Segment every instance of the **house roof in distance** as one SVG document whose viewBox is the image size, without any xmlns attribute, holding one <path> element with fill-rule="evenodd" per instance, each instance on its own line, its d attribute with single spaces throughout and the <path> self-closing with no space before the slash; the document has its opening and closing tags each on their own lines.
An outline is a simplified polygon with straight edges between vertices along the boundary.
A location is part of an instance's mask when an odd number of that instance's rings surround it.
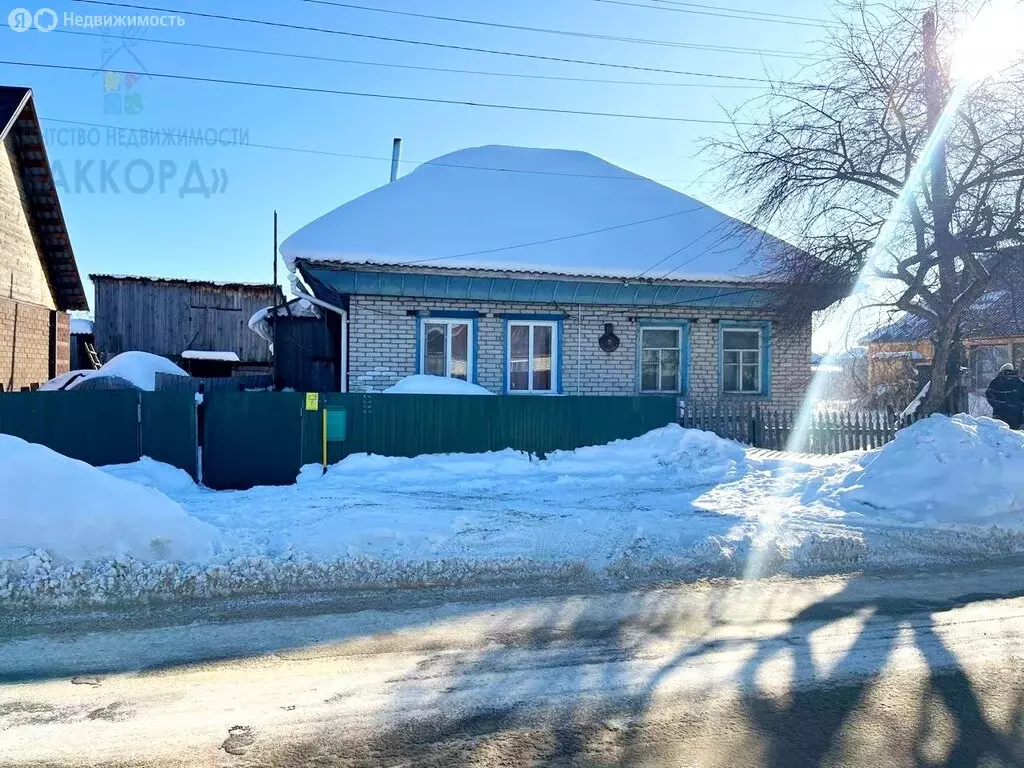
<svg viewBox="0 0 1024 768">
<path fill-rule="evenodd" d="M 1015 279 L 997 279 L 989 290 L 964 313 L 962 324 L 964 339 L 985 339 L 1024 336 L 1024 274 Z M 915 315 L 905 314 L 898 320 L 875 331 L 867 336 L 862 343 L 914 343 L 928 339 L 932 330 L 926 320 Z"/>
<path fill-rule="evenodd" d="M 424 164 L 407 175 L 340 206 L 292 234 L 280 248 L 290 268 L 296 261 L 441 267 L 603 277 L 714 281 L 752 281 L 766 274 L 770 252 L 794 247 L 747 225 L 691 197 L 584 152 L 504 146 L 485 146 L 456 151 Z"/>
<path fill-rule="evenodd" d="M 0 86 L 0 142 L 10 141 L 28 204 L 29 221 L 41 247 L 41 257 L 57 308 L 64 311 L 88 309 L 88 303 L 71 244 L 43 140 L 42 131 L 36 111 L 31 89 L 23 87 Z"/>
</svg>

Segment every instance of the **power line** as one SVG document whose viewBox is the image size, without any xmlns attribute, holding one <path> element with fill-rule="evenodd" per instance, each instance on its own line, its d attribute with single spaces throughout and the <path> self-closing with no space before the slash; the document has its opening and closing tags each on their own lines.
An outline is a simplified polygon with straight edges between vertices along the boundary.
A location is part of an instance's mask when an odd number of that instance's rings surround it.
<svg viewBox="0 0 1024 768">
<path fill-rule="evenodd" d="M 589 83 L 663 87 L 702 88 L 757 89 L 763 86 L 726 83 L 688 82 L 640 81 L 513 73 L 465 69 L 436 67 L 347 59 L 279 51 L 275 51 L 208 44 L 185 41 L 143 37 L 138 42 L 153 43 L 200 49 L 263 55 L 312 61 L 380 67 L 408 70 L 514 78 Z M 55 33 L 92 37 L 107 37 L 102 33 L 66 29 L 55 29 Z"/>
<path fill-rule="evenodd" d="M 647 72 L 748 82 L 786 84 L 786 81 L 767 78 L 681 70 L 551 56 L 504 50 L 483 48 L 353 32 L 331 28 L 274 21 L 180 9 L 124 3 L 111 0 L 74 0 L 80 3 L 148 11 L 154 11 L 295 30 L 315 32 L 350 37 L 445 49 L 537 60 Z"/>
<path fill-rule="evenodd" d="M 757 126 L 757 123 L 735 122 L 727 120 L 606 112 L 485 102 L 477 102 L 430 97 L 332 89 L 242 80 L 237 80 L 147 71 L 147 76 L 156 78 L 213 84 L 232 85 L 265 89 L 411 102 L 439 104 L 526 112 L 615 118 L 695 124 Z M 85 72 L 117 71 L 123 74 L 132 74 L 124 70 L 111 70 L 100 67 L 89 67 L 6 60 L 0 60 L 0 64 L 38 68 Z"/>
<path fill-rule="evenodd" d="M 752 55 L 805 58 L 802 54 L 791 51 L 686 43 L 678 41 L 628 37 L 578 31 L 528 26 L 429 14 L 368 6 L 332 0 L 301 0 L 311 4 L 409 17 L 501 29 L 598 40 L 638 44 Z"/>
<path fill-rule="evenodd" d="M 695 10 L 690 7 L 673 7 L 666 5 L 652 5 L 624 0 L 591 0 L 596 2 L 661 11 L 670 11 L 696 15 L 770 23 L 822 28 L 827 26 L 826 22 L 819 20 L 805 21 L 794 18 L 773 18 L 769 16 L 755 16 L 749 11 L 730 13 L 707 10 Z M 693 3 L 688 3 L 684 5 L 705 8 L 713 8 L 717 6 L 703 6 Z"/>
<path fill-rule="evenodd" d="M 435 160 L 424 161 L 404 158 L 398 161 L 403 164 L 422 166 L 426 165 L 457 169 L 547 176 L 587 178 L 623 181 L 653 181 L 665 184 L 673 183 L 686 184 L 699 182 L 699 179 L 650 178 L 632 174 L 628 175 L 586 174 L 555 171 L 521 169 L 439 162 Z M 229 145 L 241 147 L 266 149 L 349 159 L 361 159 L 391 163 L 393 158 L 389 156 L 378 156 L 339 152 L 327 150 L 247 142 Z M 127 129 L 122 126 L 41 116 L 42 121 L 102 129 L 146 131 L 144 128 Z"/>
<path fill-rule="evenodd" d="M 650 2 L 705 10 L 709 10 L 747 15 L 752 15 L 799 21 L 803 21 L 826 25 L 828 21 L 820 18 L 747 9 L 741 9 L 715 5 L 706 3 L 686 2 L 679 0 L 649 0 Z"/>
<path fill-rule="evenodd" d="M 670 218 L 703 209 L 704 205 L 698 205 L 693 207 L 670 213 L 644 219 L 557 237 L 482 250 L 444 256 L 416 259 L 404 262 L 396 262 L 395 266 L 406 265 L 416 265 L 425 263 L 472 256 L 485 255 L 516 249 L 548 244 L 640 225 Z"/>
</svg>

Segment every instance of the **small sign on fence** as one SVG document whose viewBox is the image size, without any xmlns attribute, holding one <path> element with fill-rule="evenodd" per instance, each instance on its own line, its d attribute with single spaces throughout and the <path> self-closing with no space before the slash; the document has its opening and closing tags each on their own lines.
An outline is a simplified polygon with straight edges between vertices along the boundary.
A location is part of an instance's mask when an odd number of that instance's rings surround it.
<svg viewBox="0 0 1024 768">
<path fill-rule="evenodd" d="M 319 395 L 315 392 L 309 392 L 305 394 L 305 410 L 310 411 L 315 411 L 319 409 Z"/>
</svg>

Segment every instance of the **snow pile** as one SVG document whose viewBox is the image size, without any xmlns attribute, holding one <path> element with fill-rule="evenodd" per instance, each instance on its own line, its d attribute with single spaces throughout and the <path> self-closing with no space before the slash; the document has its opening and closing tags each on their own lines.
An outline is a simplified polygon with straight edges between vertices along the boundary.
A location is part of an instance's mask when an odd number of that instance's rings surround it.
<svg viewBox="0 0 1024 768">
<path fill-rule="evenodd" d="M 862 512 L 873 517 L 887 514 L 909 522 L 933 523 L 991 523 L 1022 522 L 1024 510 L 1024 433 L 1013 431 L 1000 421 L 982 417 L 933 415 L 899 432 L 892 443 L 863 455 L 854 469 L 822 489 L 826 499 L 849 511 Z"/>
<path fill-rule="evenodd" d="M 124 480 L 42 446 L 0 433 L 0 551 L 6 560 L 28 557 L 43 549 L 50 558 L 78 563 L 121 557 L 144 561 L 179 560 L 200 563 L 208 561 L 213 555 L 217 532 L 210 526 L 188 515 L 182 507 L 157 490 Z"/>
<path fill-rule="evenodd" d="M 98 469 L 116 478 L 154 489 L 169 496 L 195 491 L 197 487 L 191 476 L 185 471 L 172 465 L 156 461 L 149 457 L 143 456 L 139 461 L 125 464 L 108 465 Z"/>
<path fill-rule="evenodd" d="M 741 231 L 738 221 L 693 198 L 584 152 L 504 146 L 485 146 L 459 150 L 424 164 L 409 174 L 349 202 L 319 218 L 287 238 L 280 249 L 290 269 L 297 259 L 359 263 L 422 263 L 428 266 L 625 277 L 636 275 L 636 260 L 651 260 L 673 251 L 677 256 L 649 278 L 671 271 L 673 279 L 740 280 L 765 273 L 772 253 L 791 248 L 779 240 L 754 230 Z"/>
<path fill-rule="evenodd" d="M 90 368 L 83 370 L 74 370 L 60 375 L 48 381 L 39 387 L 39 391 L 58 391 L 68 389 L 76 380 L 85 375 L 95 373 Z"/>
<path fill-rule="evenodd" d="M 188 377 L 188 373 L 164 357 L 140 351 L 126 351 L 114 357 L 99 369 L 94 371 L 88 371 L 69 385 L 66 389 L 87 388 L 93 386 L 85 383 L 103 379 L 120 379 L 141 390 L 154 391 L 156 387 L 156 373 L 162 373 Z"/>
<path fill-rule="evenodd" d="M 0 454 L 0 488 L 15 490 L 0 500 L 0 575 L 0 599 L 24 605 L 257 594 L 543 578 L 637 583 L 721 576 L 830 573 L 976 564 L 1024 552 L 1024 436 L 991 419 L 932 417 L 900 432 L 896 441 L 880 450 L 795 461 L 755 458 L 739 444 L 672 424 L 634 439 L 540 456 L 509 450 L 478 454 L 431 455 L 407 458 L 354 454 L 322 474 L 319 465 L 304 466 L 294 485 L 215 492 L 196 485 L 183 472 L 151 460 L 96 470 L 16 440 L 15 462 Z"/>
<path fill-rule="evenodd" d="M 478 385 L 458 379 L 432 375 L 416 374 L 405 377 L 392 386 L 384 390 L 384 393 L 397 394 L 434 394 L 457 395 L 492 395 L 490 391 Z"/>
</svg>

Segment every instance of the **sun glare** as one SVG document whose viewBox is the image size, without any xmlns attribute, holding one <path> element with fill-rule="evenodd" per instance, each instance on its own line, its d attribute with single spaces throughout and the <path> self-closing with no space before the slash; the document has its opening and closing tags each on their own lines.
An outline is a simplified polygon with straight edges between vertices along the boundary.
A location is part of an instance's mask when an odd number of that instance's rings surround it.
<svg viewBox="0 0 1024 768">
<path fill-rule="evenodd" d="M 1024 51 L 1024 4 L 1010 0 L 997 0 L 984 8 L 967 26 L 956 46 L 952 66 L 952 76 L 960 83 L 972 83 L 996 74 L 1020 59 Z"/>
</svg>

